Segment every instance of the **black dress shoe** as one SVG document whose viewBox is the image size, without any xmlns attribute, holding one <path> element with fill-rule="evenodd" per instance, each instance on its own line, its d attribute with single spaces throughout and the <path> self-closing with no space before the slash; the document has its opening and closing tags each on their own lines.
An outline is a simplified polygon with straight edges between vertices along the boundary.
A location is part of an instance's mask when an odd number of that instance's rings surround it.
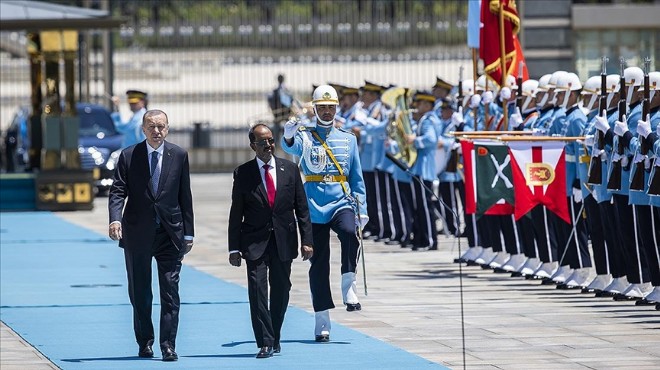
<svg viewBox="0 0 660 370">
<path fill-rule="evenodd" d="M 390 240 L 384 243 L 387 245 L 399 245 L 400 243 L 400 241 L 396 240 Z"/>
<path fill-rule="evenodd" d="M 178 360 L 178 356 L 174 349 L 167 347 L 169 348 L 164 348 L 162 351 L 162 361 L 169 362 L 176 361 Z"/>
<path fill-rule="evenodd" d="M 316 335 L 315 337 L 315 341 L 318 342 L 328 342 L 330 341 L 330 337 L 329 334 L 322 334 L 320 335 Z"/>
<path fill-rule="evenodd" d="M 349 312 L 357 311 L 361 311 L 361 304 L 359 303 L 354 304 L 348 303 L 346 303 L 346 310 Z"/>
<path fill-rule="evenodd" d="M 273 347 L 269 346 L 263 346 L 265 347 L 261 347 L 260 351 L 257 353 L 256 358 L 260 359 L 272 357 L 274 352 Z"/>
<path fill-rule="evenodd" d="M 654 301 L 650 301 L 646 299 L 641 299 L 635 302 L 636 307 L 637 306 L 643 306 L 654 305 L 658 303 Z"/>
<path fill-rule="evenodd" d="M 154 357 L 154 353 L 151 344 L 148 344 L 144 346 L 140 346 L 139 350 L 138 355 L 140 358 L 152 358 Z"/>
<path fill-rule="evenodd" d="M 523 274 L 522 273 L 517 271 L 513 271 L 512 273 L 511 271 L 511 277 L 523 277 Z"/>
<path fill-rule="evenodd" d="M 456 258 L 452 261 L 455 263 L 467 263 L 467 260 L 466 260 L 462 258 Z"/>
<path fill-rule="evenodd" d="M 616 301 L 637 301 L 643 299 L 640 297 L 631 297 L 624 294 L 619 293 L 615 295 L 614 294 L 613 300 Z"/>
<path fill-rule="evenodd" d="M 273 351 L 274 353 L 278 353 L 278 355 L 281 351 L 281 346 L 279 342 L 277 343 L 273 346 Z"/>
<path fill-rule="evenodd" d="M 466 264 L 468 266 L 477 266 L 479 265 L 476 261 L 472 260 L 468 260 Z"/>
<path fill-rule="evenodd" d="M 660 303 L 658 303 L 657 305 L 656 303 L 655 310 L 656 310 L 660 311 Z"/>
</svg>

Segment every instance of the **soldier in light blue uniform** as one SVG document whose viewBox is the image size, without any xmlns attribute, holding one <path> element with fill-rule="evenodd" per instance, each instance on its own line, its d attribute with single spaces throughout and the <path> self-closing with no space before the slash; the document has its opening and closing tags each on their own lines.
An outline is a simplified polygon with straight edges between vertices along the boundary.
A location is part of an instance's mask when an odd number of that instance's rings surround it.
<svg viewBox="0 0 660 370">
<path fill-rule="evenodd" d="M 587 285 L 592 264 L 588 246 L 588 237 L 585 220 L 581 217 L 582 199 L 582 187 L 577 173 L 578 159 L 577 155 L 578 151 L 576 142 L 567 142 L 565 146 L 566 180 L 566 187 L 568 207 L 570 211 L 571 224 L 569 225 L 554 214 L 550 218 L 554 227 L 558 241 L 559 268 L 551 279 L 562 287 L 571 288 L 581 288 Z M 587 118 L 577 104 L 582 85 L 577 75 L 573 73 L 563 73 L 556 81 L 556 97 L 558 112 L 563 111 L 552 124 L 549 134 L 557 136 L 577 137 L 585 130 Z"/>
<path fill-rule="evenodd" d="M 651 72 L 649 75 L 651 82 L 651 89 L 656 89 L 650 91 L 651 104 L 650 117 L 650 125 L 640 122 L 637 129 L 638 132 L 642 138 L 647 131 L 648 133 L 645 139 L 652 145 L 652 151 L 650 160 L 655 176 L 660 176 L 660 143 L 660 72 Z M 660 309 L 660 262 L 660 242 L 649 248 L 647 245 L 647 253 L 653 290 L 644 297 L 644 303 L 656 303 L 656 309 Z M 652 224 L 650 233 L 656 241 L 660 240 L 660 195 L 649 195 L 651 208 Z M 653 193 L 650 189 L 648 180 L 646 183 L 646 193 Z M 648 132 L 648 126 L 652 127 L 655 126 L 655 131 Z"/>
<path fill-rule="evenodd" d="M 461 175 L 458 169 L 458 149 L 461 145 L 456 142 L 456 137 L 449 132 L 458 131 L 463 131 L 465 125 L 465 121 L 460 113 L 454 111 L 453 102 L 449 99 L 445 98 L 440 101 L 440 106 L 436 103 L 435 113 L 438 118 L 437 122 L 436 131 L 438 135 L 438 147 L 436 151 L 436 170 L 439 181 L 439 186 L 438 190 L 441 199 L 457 216 L 459 211 L 458 204 L 457 191 L 462 188 L 462 182 Z M 460 233 L 460 219 L 454 217 L 452 212 L 437 202 L 436 205 L 445 224 L 445 234 L 459 237 Z"/>
<path fill-rule="evenodd" d="M 339 94 L 339 103 L 340 101 L 339 111 L 337 114 L 335 126 L 343 129 L 349 131 L 355 126 L 361 124 L 355 120 L 356 110 L 361 108 L 358 104 L 359 98 L 359 91 L 357 88 L 339 85 L 335 86 L 331 84 Z"/>
<path fill-rule="evenodd" d="M 308 197 L 311 220 L 313 225 L 314 255 L 311 259 L 309 277 L 316 322 L 315 339 L 319 342 L 329 341 L 331 323 L 328 310 L 335 307 L 331 293 L 329 278 L 330 272 L 330 229 L 336 233 L 341 243 L 342 299 L 348 311 L 358 311 L 362 309 L 357 296 L 356 273 L 360 245 L 357 235 L 368 221 L 366 195 L 357 142 L 353 134 L 334 127 L 338 97 L 335 89 L 328 85 L 321 85 L 314 92 L 312 102 L 316 117 L 316 126 L 301 129 L 300 121 L 290 121 L 285 124 L 282 145 L 284 151 L 300 157 L 300 166 L 305 178 L 305 190 Z"/>
<path fill-rule="evenodd" d="M 437 250 L 437 231 L 435 223 L 434 204 L 433 197 L 419 182 L 424 183 L 428 189 L 432 189 L 433 182 L 437 176 L 435 168 L 435 155 L 438 137 L 435 129 L 439 126 L 438 119 L 433 110 L 435 98 L 430 92 L 417 92 L 413 98 L 413 107 L 418 109 L 413 118 L 418 118 L 415 134 L 411 134 L 407 141 L 417 149 L 417 159 L 411 169 L 412 175 L 417 178 L 412 183 L 412 189 L 415 214 L 413 224 L 413 250 L 419 250 L 424 249 Z"/>
<path fill-rule="evenodd" d="M 365 85 L 360 88 L 360 107 L 356 108 L 354 118 L 356 122 L 351 129 L 359 139 L 360 154 L 363 174 L 367 193 L 368 214 L 370 221 L 365 228 L 365 235 L 373 239 L 379 239 L 385 226 L 382 211 L 384 207 L 380 201 L 380 186 L 376 173 L 376 166 L 384 155 L 384 144 L 389 113 L 380 100 L 380 96 L 385 87 L 365 80 Z"/>
<path fill-rule="evenodd" d="M 111 115 L 114 125 L 118 132 L 123 134 L 122 148 L 125 148 L 145 140 L 146 137 L 142 129 L 142 119 L 147 110 L 148 98 L 147 93 L 137 90 L 128 90 L 126 93 L 130 109 L 133 114 L 129 120 L 125 122 L 121 121 L 121 116 L 118 110 L 119 98 L 115 96 L 112 100 L 114 104 L 114 111 Z"/>
</svg>

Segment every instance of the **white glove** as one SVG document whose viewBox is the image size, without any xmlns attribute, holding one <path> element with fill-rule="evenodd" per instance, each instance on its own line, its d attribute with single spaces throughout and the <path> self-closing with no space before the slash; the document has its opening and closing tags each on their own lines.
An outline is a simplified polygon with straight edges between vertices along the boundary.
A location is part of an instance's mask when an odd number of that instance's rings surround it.
<svg viewBox="0 0 660 370">
<path fill-rule="evenodd" d="M 588 135 L 586 136 L 585 137 L 584 144 L 589 147 L 591 147 L 593 146 L 595 142 L 595 138 L 594 135 Z"/>
<path fill-rule="evenodd" d="M 477 94 L 475 94 L 471 96 L 470 101 L 470 105 L 469 103 L 470 108 L 475 109 L 478 107 L 482 100 L 481 95 Z"/>
<path fill-rule="evenodd" d="M 482 100 L 484 104 L 488 104 L 492 102 L 493 100 L 493 92 L 491 91 L 485 91 L 482 95 Z"/>
<path fill-rule="evenodd" d="M 517 106 L 515 111 L 511 116 L 511 124 L 512 122 L 514 128 L 516 128 L 520 127 L 523 123 L 523 119 L 519 108 Z"/>
<path fill-rule="evenodd" d="M 454 112 L 451 117 L 452 125 L 455 127 L 457 127 L 464 123 L 463 112 L 462 107 L 459 107 L 459 108 L 458 112 Z"/>
<path fill-rule="evenodd" d="M 606 133 L 610 128 L 610 126 L 607 119 L 605 110 L 603 110 L 603 114 L 601 115 L 596 116 L 596 120 L 595 125 L 597 129 L 604 133 Z"/>
<path fill-rule="evenodd" d="M 573 198 L 574 202 L 577 203 L 581 203 L 583 199 L 582 190 L 580 189 L 572 188 Z"/>
<path fill-rule="evenodd" d="M 452 150 L 458 150 L 460 151 L 462 147 L 460 143 L 461 142 L 454 142 L 451 147 Z"/>
<path fill-rule="evenodd" d="M 363 109 L 359 108 L 355 110 L 354 118 L 355 120 L 363 124 L 366 124 L 367 119 L 367 115 L 365 111 Z"/>
<path fill-rule="evenodd" d="M 638 120 L 637 133 L 644 138 L 645 138 L 652 132 L 650 124 L 650 115 L 647 115 L 646 120 L 646 121 L 642 120 Z"/>
<path fill-rule="evenodd" d="M 511 95 L 512 93 L 510 88 L 505 86 L 500 91 L 500 101 L 508 101 L 511 97 Z"/>
<path fill-rule="evenodd" d="M 623 115 L 623 121 L 616 121 L 616 123 L 613 132 L 618 136 L 623 136 L 629 129 L 627 124 L 626 117 L 627 116 Z"/>
<path fill-rule="evenodd" d="M 369 220 L 369 217 L 366 215 L 360 215 L 360 218 L 356 217 L 356 227 L 359 227 L 360 230 L 363 230 Z"/>
<path fill-rule="evenodd" d="M 302 121 L 294 118 L 285 123 L 283 137 L 288 140 L 293 138 L 293 137 L 299 128 L 301 125 L 302 127 Z"/>
</svg>

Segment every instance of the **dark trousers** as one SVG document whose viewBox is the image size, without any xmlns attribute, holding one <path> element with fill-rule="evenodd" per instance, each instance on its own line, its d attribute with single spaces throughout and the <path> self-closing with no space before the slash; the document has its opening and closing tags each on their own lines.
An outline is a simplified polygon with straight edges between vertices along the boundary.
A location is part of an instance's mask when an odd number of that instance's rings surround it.
<svg viewBox="0 0 660 370">
<path fill-rule="evenodd" d="M 457 193 L 462 183 L 446 182 L 440 182 L 439 184 L 438 191 L 441 199 L 453 212 L 453 213 L 439 202 L 436 202 L 441 215 L 445 222 L 444 228 L 446 233 L 449 235 L 456 236 L 460 235 L 460 223 L 458 205 L 458 198 Z"/>
<path fill-rule="evenodd" d="M 313 233 L 314 251 L 309 272 L 310 287 L 314 311 L 318 312 L 334 308 L 335 306 L 332 298 L 329 278 L 330 272 L 330 230 L 334 231 L 337 235 L 341 244 L 341 273 L 356 272 L 359 253 L 359 242 L 356 235 L 355 214 L 352 209 L 342 209 L 335 214 L 329 223 L 322 224 L 312 223 Z"/>
<path fill-rule="evenodd" d="M 609 256 L 606 248 L 604 224 L 598 205 L 593 196 L 590 195 L 583 199 L 587 216 L 587 229 L 591 239 L 595 268 L 597 274 L 600 275 L 610 274 Z"/>
<path fill-rule="evenodd" d="M 558 261 L 557 250 L 557 240 L 553 227 L 552 229 L 551 212 L 543 205 L 536 205 L 531 212 L 535 243 L 538 254 L 538 258 L 545 263 Z"/>
<path fill-rule="evenodd" d="M 290 277 L 292 260 L 281 261 L 278 254 L 274 235 L 271 235 L 268 246 L 262 256 L 256 260 L 247 260 L 248 293 L 252 326 L 257 346 L 258 347 L 279 345 L 281 330 L 289 300 L 289 294 L 291 287 Z"/>
<path fill-rule="evenodd" d="M 560 266 L 568 266 L 573 269 L 580 268 L 591 267 L 591 259 L 588 247 L 588 238 L 586 226 L 586 221 L 580 211 L 582 204 L 574 202 L 572 196 L 565 199 L 568 204 L 569 215 L 572 219 L 570 225 L 553 213 L 552 218 L 558 243 L 558 253 Z M 575 220 L 575 232 L 572 233 L 573 227 L 573 220 Z"/>
<path fill-rule="evenodd" d="M 615 278 L 626 276 L 626 272 L 625 255 L 623 251 L 623 244 L 622 237 L 620 233 L 616 208 L 611 201 L 606 201 L 598 204 L 598 210 L 601 215 L 601 220 L 603 223 L 604 237 L 605 237 L 609 266 L 611 275 Z"/>
<path fill-rule="evenodd" d="M 393 229 L 393 214 L 390 199 L 390 174 L 384 171 L 376 170 L 376 191 L 378 195 L 377 206 L 378 212 L 381 219 L 380 228 L 380 232 L 378 235 L 380 239 L 391 238 L 394 236 Z"/>
<path fill-rule="evenodd" d="M 645 276 L 641 263 L 640 248 L 637 244 L 639 240 L 636 231 L 635 218 L 635 214 L 632 206 L 628 204 L 629 197 L 626 195 L 613 194 L 613 198 L 616 209 L 617 223 L 620 227 L 619 231 L 622 239 L 622 252 L 624 256 L 626 274 L 628 282 L 633 283 L 641 283 L 645 281 L 649 281 L 648 275 Z"/>
<path fill-rule="evenodd" d="M 537 258 L 537 254 L 538 255 L 534 237 L 535 237 L 533 222 L 529 213 L 515 222 L 518 233 L 519 238 L 520 248 L 519 253 L 523 253 L 526 257 L 531 258 Z"/>
<path fill-rule="evenodd" d="M 413 228 L 414 239 L 413 240 L 413 248 L 424 248 L 426 247 L 437 248 L 437 233 L 435 211 L 435 207 L 433 199 L 434 195 L 423 187 L 418 180 L 412 181 L 412 190 L 415 208 Z M 432 188 L 432 181 L 421 180 L 429 190 Z"/>
<path fill-rule="evenodd" d="M 158 228 L 151 250 L 145 251 L 135 251 L 124 249 L 128 281 L 129 298 L 133 308 L 134 329 L 137 343 L 141 346 L 154 344 L 154 329 L 151 319 L 153 294 L 152 289 L 152 258 L 156 258 L 158 273 L 161 309 L 160 316 L 160 348 L 175 348 L 179 317 L 180 302 L 179 293 L 180 270 L 182 265 L 178 250 L 171 240 L 164 228 Z"/>
<path fill-rule="evenodd" d="M 382 222 L 378 210 L 378 194 L 376 190 L 376 185 L 375 172 L 371 171 L 363 171 L 363 175 L 365 186 L 367 202 L 367 213 L 369 217 L 369 222 L 364 226 L 364 231 L 376 236 L 380 234 L 380 223 Z"/>
<path fill-rule="evenodd" d="M 409 229 L 406 220 L 407 215 L 405 213 L 401 191 L 398 181 L 394 179 L 394 176 L 390 176 L 390 187 L 391 201 L 393 213 L 394 233 L 392 240 L 400 242 L 404 241 L 409 233 Z"/>
<path fill-rule="evenodd" d="M 401 242 L 405 244 L 412 241 L 414 210 L 412 191 L 411 183 L 403 182 L 397 182 L 398 191 L 400 196 L 401 204 L 401 210 L 404 217 L 402 221 L 403 232 L 403 236 Z"/>
<path fill-rule="evenodd" d="M 489 234 L 490 247 L 492 247 L 494 252 L 506 252 L 510 254 L 516 254 L 520 253 L 518 230 L 512 215 L 483 215 L 482 218 L 484 218 L 487 225 L 487 229 Z"/>
<path fill-rule="evenodd" d="M 651 220 L 651 232 L 654 242 L 651 246 L 646 246 L 647 256 L 649 266 L 651 282 L 653 286 L 660 286 L 660 207 L 650 206 Z"/>
<path fill-rule="evenodd" d="M 654 249 L 656 249 L 657 242 L 654 239 L 651 211 L 651 206 L 647 205 L 633 205 L 635 225 L 636 241 L 637 248 L 635 257 L 639 259 L 638 263 L 641 270 L 640 273 L 642 282 L 647 282 L 651 281 L 651 272 L 650 257 L 655 257 Z"/>
</svg>

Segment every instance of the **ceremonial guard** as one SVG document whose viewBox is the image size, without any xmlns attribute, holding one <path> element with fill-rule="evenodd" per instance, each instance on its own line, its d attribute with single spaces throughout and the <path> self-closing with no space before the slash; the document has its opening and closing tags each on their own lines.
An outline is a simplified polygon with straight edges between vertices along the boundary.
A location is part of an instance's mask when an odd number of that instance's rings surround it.
<svg viewBox="0 0 660 370">
<path fill-rule="evenodd" d="M 429 194 L 427 189 L 432 189 L 433 183 L 437 176 L 435 169 L 435 153 L 438 141 L 436 130 L 439 124 L 438 119 L 433 110 L 435 98 L 430 92 L 417 92 L 413 98 L 413 105 L 417 110 L 413 117 L 417 119 L 417 126 L 414 134 L 408 135 L 408 143 L 412 144 L 417 150 L 417 159 L 412 167 L 411 172 L 417 179 L 412 182 L 412 190 L 414 206 L 413 237 L 413 250 L 428 249 L 437 251 L 437 230 L 435 220 L 433 194 Z"/>
<path fill-rule="evenodd" d="M 286 123 L 282 143 L 285 152 L 301 157 L 300 167 L 305 178 L 305 189 L 308 199 L 313 231 L 314 250 L 309 275 L 312 300 L 316 320 L 315 337 L 317 342 L 329 342 L 331 325 L 329 310 L 335 307 L 331 293 L 329 278 L 330 272 L 330 229 L 336 233 L 341 243 L 341 285 L 343 302 L 349 311 L 361 310 L 356 290 L 356 272 L 360 245 L 358 235 L 368 220 L 365 188 L 356 138 L 353 134 L 334 127 L 338 97 L 335 89 L 328 85 L 321 85 L 314 91 L 312 103 L 316 118 L 316 125 L 308 127 L 302 127 L 300 122 L 295 120 Z"/>
</svg>

